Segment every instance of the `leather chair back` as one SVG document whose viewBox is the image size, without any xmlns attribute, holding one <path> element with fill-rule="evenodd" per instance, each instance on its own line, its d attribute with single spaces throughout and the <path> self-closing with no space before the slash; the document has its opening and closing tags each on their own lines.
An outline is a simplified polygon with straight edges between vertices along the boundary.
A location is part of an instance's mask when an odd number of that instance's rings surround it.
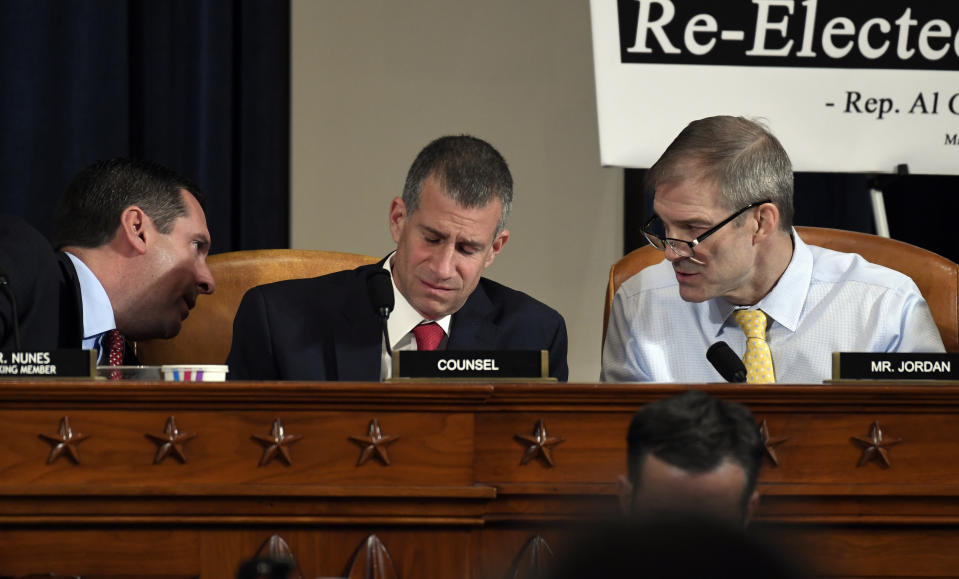
<svg viewBox="0 0 959 579">
<path fill-rule="evenodd" d="M 959 265 L 931 251 L 900 241 L 864 233 L 835 229 L 812 227 L 795 227 L 801 238 L 808 244 L 850 253 L 857 253 L 869 261 L 901 272 L 913 279 L 929 305 L 933 317 L 938 327 L 947 351 L 959 353 Z M 622 283 L 646 267 L 658 263 L 664 259 L 663 252 L 648 245 L 628 253 L 611 267 L 607 289 L 603 325 L 604 343 L 614 294 Z"/>
<path fill-rule="evenodd" d="M 141 341 L 136 344 L 137 354 L 142 364 L 224 364 L 232 343 L 233 321 L 240 302 L 246 291 L 255 286 L 282 280 L 314 277 L 375 262 L 381 258 L 349 253 L 308 250 L 272 249 L 229 252 L 210 256 L 208 264 L 217 286 L 213 294 L 199 296 L 197 305 L 184 322 L 179 334 L 172 339 Z"/>
</svg>

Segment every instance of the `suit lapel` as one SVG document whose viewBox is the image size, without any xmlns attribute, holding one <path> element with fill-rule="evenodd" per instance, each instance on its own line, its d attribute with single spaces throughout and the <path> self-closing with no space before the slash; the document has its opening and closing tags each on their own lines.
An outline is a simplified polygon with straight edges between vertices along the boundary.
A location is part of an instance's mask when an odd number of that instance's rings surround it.
<svg viewBox="0 0 959 579">
<path fill-rule="evenodd" d="M 366 282 L 367 273 L 374 268 L 383 267 L 381 263 L 358 268 L 355 282 L 344 302 L 340 331 L 334 332 L 337 372 L 336 380 L 380 381 L 380 362 L 382 351 L 382 335 L 379 321 L 370 304 Z"/>
<path fill-rule="evenodd" d="M 498 340 L 499 328 L 491 321 L 495 308 L 485 291 L 481 280 L 464 305 L 453 317 L 447 348 L 453 350 L 495 350 Z"/>
<path fill-rule="evenodd" d="M 77 348 L 81 346 L 83 337 L 82 318 L 82 301 L 79 282 L 75 267 L 69 257 L 64 252 L 59 252 L 57 256 L 60 270 L 60 288 L 59 347 L 66 348 Z"/>
</svg>

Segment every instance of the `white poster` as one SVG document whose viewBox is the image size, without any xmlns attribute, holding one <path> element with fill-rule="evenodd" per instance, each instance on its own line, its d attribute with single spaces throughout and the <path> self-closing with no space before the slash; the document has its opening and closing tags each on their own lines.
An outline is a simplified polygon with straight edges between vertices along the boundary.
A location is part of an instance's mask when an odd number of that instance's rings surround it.
<svg viewBox="0 0 959 579">
<path fill-rule="evenodd" d="M 913 174 L 959 174 L 959 1 L 910 0 L 591 0 L 591 9 L 601 155 L 603 165 L 648 168 L 686 124 L 700 117 L 724 114 L 763 119 L 785 147 L 798 171 L 890 172 L 904 162 Z"/>
</svg>

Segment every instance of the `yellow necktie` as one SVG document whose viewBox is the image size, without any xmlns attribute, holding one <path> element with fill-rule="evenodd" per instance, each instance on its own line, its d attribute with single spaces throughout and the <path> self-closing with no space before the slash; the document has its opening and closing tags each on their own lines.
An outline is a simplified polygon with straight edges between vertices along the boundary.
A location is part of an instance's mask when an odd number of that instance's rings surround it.
<svg viewBox="0 0 959 579">
<path fill-rule="evenodd" d="M 773 363 L 770 350 L 765 338 L 766 328 L 766 314 L 760 310 L 744 310 L 736 310 L 732 315 L 747 337 L 746 350 L 743 360 L 747 370 L 747 382 L 758 384 L 775 382 Z"/>
</svg>

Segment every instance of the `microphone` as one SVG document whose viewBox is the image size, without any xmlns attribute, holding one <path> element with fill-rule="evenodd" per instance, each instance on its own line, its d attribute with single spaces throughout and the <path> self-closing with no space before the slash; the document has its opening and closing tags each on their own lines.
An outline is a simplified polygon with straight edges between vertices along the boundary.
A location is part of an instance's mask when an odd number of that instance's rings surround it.
<svg viewBox="0 0 959 579">
<path fill-rule="evenodd" d="M 742 361 L 739 357 L 730 347 L 725 341 L 720 341 L 711 345 L 707 350 L 706 357 L 723 378 L 732 383 L 745 383 L 747 378 L 747 371 Z"/>
<path fill-rule="evenodd" d="M 14 340 L 14 345 L 17 350 L 21 349 L 19 325 L 18 315 L 15 297 L 13 292 L 9 285 L 8 279 L 6 273 L 0 268 L 0 287 L 7 296 L 11 306 L 11 324 Z"/>
<path fill-rule="evenodd" d="M 375 313 L 381 318 L 382 331 L 385 341 L 387 353 L 392 357 L 391 343 L 389 337 L 387 323 L 388 318 L 394 307 L 394 297 L 392 281 L 390 272 L 382 268 L 377 268 L 367 276 L 367 281 L 368 292 L 371 305 Z"/>
</svg>

